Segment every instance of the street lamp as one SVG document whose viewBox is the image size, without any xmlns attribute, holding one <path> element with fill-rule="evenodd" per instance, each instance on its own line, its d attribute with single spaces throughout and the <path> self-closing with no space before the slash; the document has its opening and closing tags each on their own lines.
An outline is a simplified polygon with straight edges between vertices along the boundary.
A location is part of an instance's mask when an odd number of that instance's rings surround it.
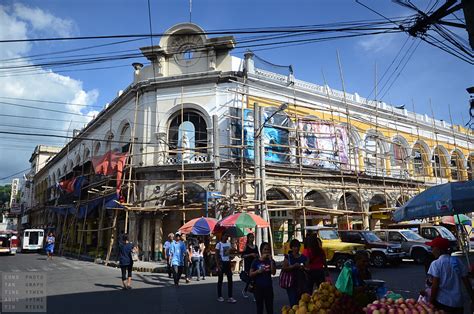
<svg viewBox="0 0 474 314">
<path fill-rule="evenodd" d="M 285 102 L 286 103 L 282 103 L 277 110 L 270 115 L 259 127 L 257 131 L 257 135 L 256 133 L 254 137 L 256 139 L 260 136 L 263 129 L 268 121 L 269 121 L 278 113 L 287 109 L 289 105 L 289 104 Z M 255 124 L 255 121 L 254 122 Z"/>
</svg>

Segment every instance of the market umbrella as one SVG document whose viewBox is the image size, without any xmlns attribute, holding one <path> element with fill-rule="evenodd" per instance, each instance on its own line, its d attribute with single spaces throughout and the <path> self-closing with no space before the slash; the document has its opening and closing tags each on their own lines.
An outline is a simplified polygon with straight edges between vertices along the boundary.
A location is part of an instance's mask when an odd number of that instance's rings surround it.
<svg viewBox="0 0 474 314">
<path fill-rule="evenodd" d="M 212 233 L 213 232 L 216 225 L 217 221 L 215 218 L 203 217 L 199 218 L 196 218 L 189 221 L 180 228 L 179 230 L 181 233 L 188 234 L 190 233 L 196 235 L 208 235 Z"/>
<path fill-rule="evenodd" d="M 452 182 L 435 186 L 432 187 L 417 195 L 395 211 L 393 215 L 393 220 L 397 222 L 409 220 L 441 216 L 451 216 L 474 211 L 474 181 L 466 181 L 462 182 Z"/>
<path fill-rule="evenodd" d="M 446 216 L 442 217 L 441 221 L 445 224 L 453 225 L 457 224 L 468 225 L 472 226 L 472 223 L 471 218 L 463 214 L 457 214 L 459 215 L 451 216 Z"/>
<path fill-rule="evenodd" d="M 226 217 L 222 219 L 218 222 L 218 227 L 237 227 L 242 229 L 247 228 L 253 228 L 257 227 L 261 228 L 265 228 L 271 225 L 261 217 L 255 214 L 249 213 L 241 213 L 237 213 Z"/>
<path fill-rule="evenodd" d="M 213 233 L 215 234 L 224 233 L 224 232 L 228 235 L 233 238 L 238 238 L 247 236 L 249 233 L 253 233 L 253 230 L 249 228 L 229 227 L 225 227 L 218 225 L 215 226 Z"/>
</svg>

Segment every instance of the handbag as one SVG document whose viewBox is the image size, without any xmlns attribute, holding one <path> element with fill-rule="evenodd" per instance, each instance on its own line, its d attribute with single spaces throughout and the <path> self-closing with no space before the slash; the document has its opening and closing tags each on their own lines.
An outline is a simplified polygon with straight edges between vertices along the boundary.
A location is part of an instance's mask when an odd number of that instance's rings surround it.
<svg viewBox="0 0 474 314">
<path fill-rule="evenodd" d="M 281 271 L 279 278 L 279 284 L 281 288 L 286 289 L 292 287 L 294 282 L 294 274 L 290 271 Z"/>
<path fill-rule="evenodd" d="M 335 286 L 340 292 L 348 295 L 352 295 L 353 293 L 352 269 L 350 265 L 344 265 L 344 266 L 336 281 Z"/>
<path fill-rule="evenodd" d="M 279 284 L 281 288 L 286 289 L 287 289 L 293 286 L 295 280 L 294 273 L 291 271 L 283 271 L 283 269 L 280 273 L 279 280 Z M 290 266 L 291 264 L 291 262 L 290 255 L 288 255 L 288 259 Z"/>
</svg>

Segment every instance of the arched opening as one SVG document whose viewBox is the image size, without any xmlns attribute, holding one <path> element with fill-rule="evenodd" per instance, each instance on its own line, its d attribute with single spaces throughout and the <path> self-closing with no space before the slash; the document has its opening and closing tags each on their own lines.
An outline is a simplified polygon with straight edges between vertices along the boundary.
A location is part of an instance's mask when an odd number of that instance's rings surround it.
<svg viewBox="0 0 474 314">
<path fill-rule="evenodd" d="M 391 176 L 399 178 L 406 178 L 408 175 L 408 167 L 409 161 L 406 143 L 403 143 L 401 139 L 395 138 L 390 146 L 390 152 L 391 172 Z"/>
<path fill-rule="evenodd" d="M 119 141 L 120 141 L 119 145 L 121 146 L 121 152 L 124 153 L 129 151 L 131 139 L 131 131 L 130 124 L 128 123 L 126 123 L 122 128 L 120 131 L 120 137 Z"/>
<path fill-rule="evenodd" d="M 283 253 L 283 244 L 289 240 L 294 239 L 296 231 L 300 232 L 300 230 L 295 230 L 294 217 L 286 210 L 278 210 L 279 208 L 291 205 L 288 201 L 290 199 L 287 194 L 280 189 L 276 188 L 272 188 L 266 191 L 266 198 L 269 203 L 268 205 L 271 228 L 273 234 L 274 248 L 276 252 Z"/>
<path fill-rule="evenodd" d="M 306 194 L 305 198 L 304 196 L 305 204 L 304 202 L 305 207 L 315 207 L 315 209 L 320 209 L 325 208 L 330 209 L 329 202 L 327 198 L 324 194 L 318 191 L 313 190 Z M 315 212 L 310 210 L 306 211 L 306 215 L 307 225 L 328 225 L 332 224 L 332 216 L 328 214 L 324 214 L 320 212 Z"/>
<path fill-rule="evenodd" d="M 464 159 L 461 153 L 457 151 L 454 151 L 451 156 L 450 169 L 451 167 L 451 177 L 453 180 L 462 181 L 464 178 L 464 169 L 465 171 L 464 164 Z"/>
<path fill-rule="evenodd" d="M 391 216 L 388 212 L 383 212 L 382 208 L 388 207 L 387 201 L 384 195 L 377 194 L 372 197 L 369 202 L 370 224 L 370 229 L 372 230 L 379 227 L 383 224 L 389 224 Z"/>
<path fill-rule="evenodd" d="M 75 157 L 77 158 L 75 160 L 74 166 L 77 166 L 81 165 L 81 158 L 79 154 Z"/>
<path fill-rule="evenodd" d="M 379 135 L 375 134 L 370 134 L 366 136 L 364 143 L 365 155 L 365 172 L 370 175 L 382 176 L 385 172 L 385 152 L 383 147 L 383 143 Z"/>
<path fill-rule="evenodd" d="M 425 146 L 418 142 L 413 146 L 412 150 L 413 170 L 413 176 L 418 177 L 430 176 L 429 175 L 429 153 Z"/>
<path fill-rule="evenodd" d="M 350 211 L 354 212 L 358 212 L 362 213 L 362 210 L 359 198 L 355 193 L 351 192 L 345 192 L 341 197 L 338 202 L 338 210 Z M 348 230 L 353 229 L 361 230 L 363 223 L 362 219 L 363 219 L 362 215 L 358 215 L 353 213 L 342 216 L 338 217 L 338 223 L 339 229 L 343 230 L 348 229 Z"/>
<path fill-rule="evenodd" d="M 435 178 L 447 178 L 448 176 L 448 157 L 446 154 L 444 147 L 440 146 L 438 146 L 434 149 L 432 159 L 432 165 L 434 173 Z"/>
<path fill-rule="evenodd" d="M 206 122 L 200 113 L 195 110 L 186 109 L 182 112 L 178 112 L 171 118 L 168 131 L 169 159 L 170 162 L 178 162 L 193 163 L 206 162 L 207 160 L 208 131 Z"/>
<path fill-rule="evenodd" d="M 84 154 L 84 162 L 88 161 L 89 160 L 91 156 L 90 157 L 90 152 L 89 148 L 86 148 Z"/>
</svg>

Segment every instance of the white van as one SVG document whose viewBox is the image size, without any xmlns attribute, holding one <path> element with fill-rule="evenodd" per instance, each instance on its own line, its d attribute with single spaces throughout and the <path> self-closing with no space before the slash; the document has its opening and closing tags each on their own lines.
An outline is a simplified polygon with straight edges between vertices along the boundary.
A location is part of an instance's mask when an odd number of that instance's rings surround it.
<svg viewBox="0 0 474 314">
<path fill-rule="evenodd" d="M 44 230 L 42 229 L 26 229 L 23 231 L 22 246 L 22 250 L 27 251 L 40 250 L 43 248 L 44 236 Z"/>
</svg>

